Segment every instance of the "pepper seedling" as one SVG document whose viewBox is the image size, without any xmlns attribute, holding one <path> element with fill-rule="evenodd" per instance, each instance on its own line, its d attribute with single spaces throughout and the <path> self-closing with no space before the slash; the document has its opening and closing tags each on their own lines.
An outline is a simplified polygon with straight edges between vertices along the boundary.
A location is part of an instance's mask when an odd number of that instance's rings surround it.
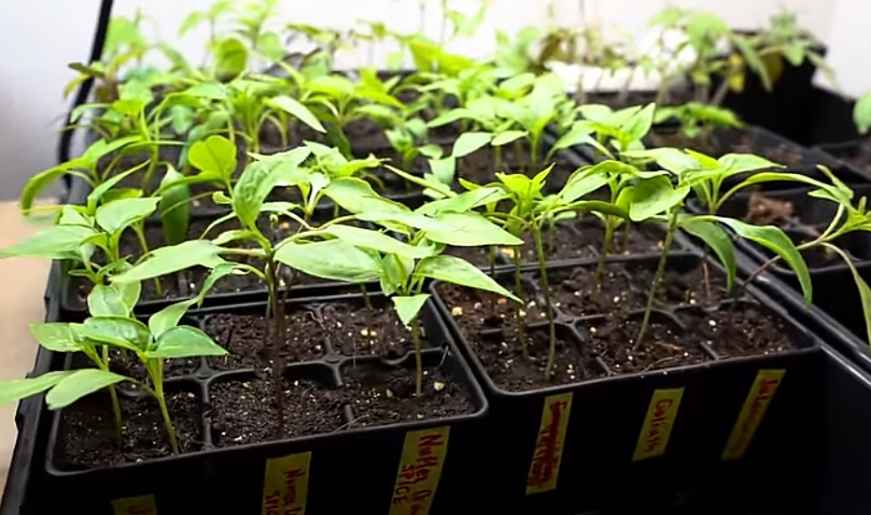
<svg viewBox="0 0 871 515">
<path fill-rule="evenodd" d="M 149 317 L 147 325 L 133 316 L 133 310 L 138 300 L 141 289 L 139 283 L 134 282 L 123 285 L 97 285 L 88 298 L 90 316 L 81 323 L 51 322 L 31 325 L 31 332 L 40 345 L 54 352 L 81 352 L 97 367 L 46 373 L 38 377 L 0 382 L 0 402 L 11 402 L 47 391 L 46 400 L 50 410 L 61 409 L 92 393 L 107 388 L 110 394 L 116 430 L 120 438 L 123 424 L 121 407 L 114 385 L 121 382 L 130 382 L 153 397 L 158 404 L 168 442 L 173 453 L 179 453 L 180 448 L 167 403 L 164 381 L 164 365 L 166 359 L 223 355 L 227 352 L 197 327 L 178 324 L 188 309 L 199 302 L 214 282 L 231 271 L 233 265 L 227 265 L 215 269 L 206 281 L 200 295 L 195 298 L 171 305 Z M 147 374 L 145 378 L 127 376 L 111 371 L 110 349 L 131 354 L 142 364 Z"/>
</svg>

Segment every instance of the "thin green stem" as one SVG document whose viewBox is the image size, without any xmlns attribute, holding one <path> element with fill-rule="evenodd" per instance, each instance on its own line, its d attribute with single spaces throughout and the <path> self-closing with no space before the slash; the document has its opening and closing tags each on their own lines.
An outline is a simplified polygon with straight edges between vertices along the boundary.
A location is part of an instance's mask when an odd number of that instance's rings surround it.
<svg viewBox="0 0 871 515">
<path fill-rule="evenodd" d="M 648 296 L 643 317 L 637 338 L 633 346 L 633 351 L 639 348 L 647 331 L 654 301 L 658 287 L 664 274 L 669 253 L 677 227 L 678 215 L 681 209 L 673 208 L 670 216 L 662 251 Z"/>
<path fill-rule="evenodd" d="M 122 439 L 122 432 L 123 422 L 120 404 L 115 385 L 113 384 L 108 387 L 110 395 L 114 419 L 116 436 L 118 442 L 120 443 Z M 102 362 L 98 364 L 101 369 L 108 372 L 109 370 L 109 349 L 107 345 L 103 345 L 102 348 Z"/>
<path fill-rule="evenodd" d="M 418 316 L 412 321 L 411 334 L 415 354 L 416 372 L 416 395 L 419 399 L 422 395 L 423 370 L 420 331 L 420 322 Z"/>
<path fill-rule="evenodd" d="M 524 299 L 525 295 L 522 281 L 521 266 L 521 257 L 523 250 L 523 245 L 512 248 L 513 253 L 512 257 L 514 268 L 514 293 L 519 299 Z M 528 345 L 526 332 L 522 314 L 524 306 L 522 303 L 515 309 L 515 321 L 519 339 L 520 339 L 522 354 L 524 358 L 529 359 Z"/>
<path fill-rule="evenodd" d="M 556 340 L 555 321 L 550 296 L 550 289 L 547 271 L 546 261 L 547 259 L 543 247 L 541 230 L 540 226 L 534 224 L 532 227 L 533 236 L 535 243 L 539 272 L 539 281 L 545 301 L 545 306 L 547 315 L 549 331 L 549 340 L 548 355 L 545 370 L 545 378 L 548 379 L 551 377 L 555 359 L 556 349 Z"/>
<path fill-rule="evenodd" d="M 180 450 L 178 443 L 176 432 L 169 413 L 163 388 L 162 373 L 163 364 L 162 359 L 158 365 L 160 371 L 161 379 L 162 380 L 154 384 L 154 389 L 153 393 L 158 402 L 159 405 L 164 426 L 173 454 L 179 454 Z"/>
<path fill-rule="evenodd" d="M 604 221 L 605 229 L 602 245 L 598 259 L 594 278 L 596 287 L 597 290 L 601 290 L 603 285 L 606 259 L 610 255 L 614 234 L 614 225 L 610 216 L 606 216 Z"/>
</svg>

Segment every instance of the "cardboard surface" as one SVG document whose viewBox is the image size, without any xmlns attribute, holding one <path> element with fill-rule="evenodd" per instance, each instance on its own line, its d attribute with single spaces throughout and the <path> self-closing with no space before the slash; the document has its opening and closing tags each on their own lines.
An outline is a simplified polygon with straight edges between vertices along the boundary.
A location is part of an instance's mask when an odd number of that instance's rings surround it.
<svg viewBox="0 0 871 515">
<path fill-rule="evenodd" d="M 43 296 L 50 264 L 47 260 L 39 259 L 12 258 L 0 260 L 0 338 L 0 346 L 0 380 L 21 378 L 33 368 L 37 345 L 29 333 L 28 324 L 34 321 L 42 321 L 45 315 Z M 38 231 L 41 227 L 22 219 L 16 202 L 1 202 L 0 207 L 0 249 L 21 240 Z M 15 404 L 0 405 L 0 487 L 4 486 L 17 433 L 14 421 Z"/>
</svg>

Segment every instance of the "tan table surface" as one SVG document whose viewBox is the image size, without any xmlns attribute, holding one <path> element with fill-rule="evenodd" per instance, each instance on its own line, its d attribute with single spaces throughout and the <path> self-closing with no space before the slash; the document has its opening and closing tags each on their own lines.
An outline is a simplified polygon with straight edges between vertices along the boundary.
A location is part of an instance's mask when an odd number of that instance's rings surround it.
<svg viewBox="0 0 871 515">
<path fill-rule="evenodd" d="M 44 320 L 43 296 L 49 268 L 49 261 L 40 259 L 13 258 L 0 261 L 0 334 L 2 349 L 0 361 L 0 379 L 19 378 L 31 370 L 34 362 L 37 346 L 28 329 L 29 322 Z M 40 227 L 24 220 L 19 213 L 16 202 L 0 202 L 0 247 L 5 247 L 38 231 Z M 5 485 L 9 465 L 17 434 L 14 422 L 15 404 L 0 405 L 0 473 L 0 486 Z"/>
</svg>

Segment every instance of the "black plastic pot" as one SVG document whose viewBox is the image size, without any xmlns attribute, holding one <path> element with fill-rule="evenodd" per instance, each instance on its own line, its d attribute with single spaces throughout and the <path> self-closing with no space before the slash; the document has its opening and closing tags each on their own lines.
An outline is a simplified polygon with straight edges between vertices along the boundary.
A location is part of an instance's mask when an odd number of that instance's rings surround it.
<svg viewBox="0 0 871 515">
<path fill-rule="evenodd" d="M 783 58 L 783 70 L 780 76 L 773 84 L 771 92 L 765 89 L 759 77 L 753 73 L 748 73 L 745 79 L 744 88 L 740 93 L 728 92 L 723 102 L 723 106 L 736 111 L 741 118 L 749 123 L 762 126 L 795 141 L 810 142 L 809 124 L 804 115 L 804 110 L 796 107 L 810 104 L 814 91 L 812 80 L 818 68 L 807 58 L 800 66 L 793 66 Z M 824 45 L 818 45 L 811 49 L 824 56 L 827 50 Z M 719 86 L 719 81 L 715 81 L 715 87 Z"/>
<path fill-rule="evenodd" d="M 856 139 L 843 142 L 819 145 L 819 149 L 839 159 L 844 166 L 852 168 L 858 174 L 864 177 L 867 181 L 871 181 L 871 149 L 869 149 L 869 141 L 866 137 L 865 139 Z"/>
<path fill-rule="evenodd" d="M 861 339 L 867 334 L 858 291 L 851 271 L 839 256 L 818 252 L 813 255 L 805 254 L 813 285 L 813 303 L 836 319 Z M 783 228 L 796 243 L 814 240 L 834 217 L 835 205 L 829 201 L 807 196 L 808 189 L 794 189 L 777 192 L 766 192 L 766 197 L 777 200 L 791 202 L 801 222 L 782 224 Z M 845 236 L 834 242 L 853 258 L 854 265 L 866 281 L 871 280 L 871 234 L 860 231 Z M 737 246 L 755 261 L 757 267 L 771 258 L 773 254 L 754 243 L 743 239 L 736 239 Z M 721 214 L 738 218 L 745 216 L 749 194 L 737 194 L 721 208 Z M 770 267 L 771 274 L 794 290 L 799 290 L 799 282 L 794 272 L 779 262 Z M 857 197 L 869 195 L 870 187 L 858 187 L 855 191 Z"/>
<path fill-rule="evenodd" d="M 494 435 L 482 452 L 488 452 L 488 463 L 498 459 L 500 465 L 489 479 L 492 490 L 501 492 L 502 507 L 523 507 L 522 513 L 545 513 L 560 506 L 572 506 L 579 510 L 618 504 L 625 493 L 672 491 L 676 485 L 697 484 L 701 471 L 720 470 L 723 457 L 729 461 L 756 460 L 760 463 L 775 464 L 788 452 L 779 442 L 781 434 L 789 431 L 790 425 L 801 419 L 803 402 L 815 380 L 813 366 L 820 342 L 780 306 L 754 287 L 748 289 L 754 299 L 787 322 L 795 349 L 763 356 L 720 359 L 714 354 L 704 363 L 619 376 L 598 358 L 595 362 L 604 376 L 593 380 L 520 392 L 507 391 L 496 385 L 467 339 L 477 337 L 463 332 L 439 292 L 438 282 L 431 289 L 448 324 L 480 380 L 491 403 L 490 434 Z M 558 311 L 558 334 L 579 346 L 589 339 L 585 335 L 608 315 L 577 317 Z M 760 399 L 760 381 L 778 385 L 769 412 L 755 421 L 759 426 L 738 424 L 740 414 L 754 410 L 744 405 Z M 690 254 L 674 254 L 670 266 L 675 268 L 696 266 L 700 258 Z M 698 306 L 684 305 L 658 314 L 659 319 L 675 321 L 686 311 L 698 310 Z M 639 266 L 655 266 L 655 258 L 646 257 L 611 260 Z M 550 268 L 550 273 L 593 264 L 589 262 Z M 634 485 L 628 492 L 621 491 L 627 484 Z M 742 437 L 730 437 L 733 429 Z"/>
<path fill-rule="evenodd" d="M 28 402 L 28 420 L 51 419 L 50 430 L 27 435 L 30 450 L 46 453 L 43 469 L 38 454 L 32 454 L 29 471 L 16 468 L 17 475 L 9 481 L 25 490 L 7 501 L 20 506 L 20 513 L 51 513 L 61 509 L 77 513 L 112 513 L 112 503 L 122 499 L 153 505 L 159 513 L 254 513 L 275 502 L 276 491 L 285 502 L 283 510 L 295 505 L 287 499 L 295 493 L 297 505 L 307 492 L 306 513 L 350 513 L 364 505 L 386 513 L 393 504 L 429 497 L 433 513 L 450 513 L 462 506 L 462 489 L 474 476 L 474 448 L 477 428 L 487 411 L 487 402 L 431 302 L 422 312 L 422 323 L 430 346 L 423 352 L 425 367 L 438 367 L 468 393 L 475 410 L 472 414 L 371 426 L 359 423 L 361 412 L 351 405 L 345 407 L 345 422 L 353 428 L 333 433 L 215 449 L 209 409 L 211 392 L 215 384 L 227 381 L 255 379 L 254 369 L 216 371 L 204 360 L 197 370 L 167 380 L 167 391 L 187 390 L 202 402 L 203 450 L 116 466 L 76 470 L 59 464 L 60 440 L 64 411 L 45 417 L 41 397 Z M 289 364 L 285 376 L 312 380 L 330 388 L 340 388 L 345 377 L 367 367 L 402 367 L 413 375 L 414 357 L 410 352 L 396 362 L 386 362 L 373 357 L 340 356 L 326 341 L 326 355 L 320 360 Z M 290 301 L 290 308 L 342 301 L 360 302 L 359 296 L 343 295 Z M 194 321 L 218 312 L 245 312 L 254 309 L 262 312 L 266 306 L 262 303 L 199 311 L 190 315 Z M 418 483 L 406 481 L 410 470 L 429 472 L 431 480 Z M 301 465 L 311 465 L 300 476 L 292 473 Z M 26 479 L 26 487 L 20 482 L 22 473 Z"/>
<path fill-rule="evenodd" d="M 806 111 L 806 117 L 803 123 L 807 125 L 809 140 L 799 140 L 802 144 L 810 145 L 829 144 L 843 142 L 855 139 L 859 137 L 853 118 L 853 110 L 855 103 L 855 99 L 824 88 L 814 87 L 811 96 L 811 100 L 802 111 Z"/>
</svg>

